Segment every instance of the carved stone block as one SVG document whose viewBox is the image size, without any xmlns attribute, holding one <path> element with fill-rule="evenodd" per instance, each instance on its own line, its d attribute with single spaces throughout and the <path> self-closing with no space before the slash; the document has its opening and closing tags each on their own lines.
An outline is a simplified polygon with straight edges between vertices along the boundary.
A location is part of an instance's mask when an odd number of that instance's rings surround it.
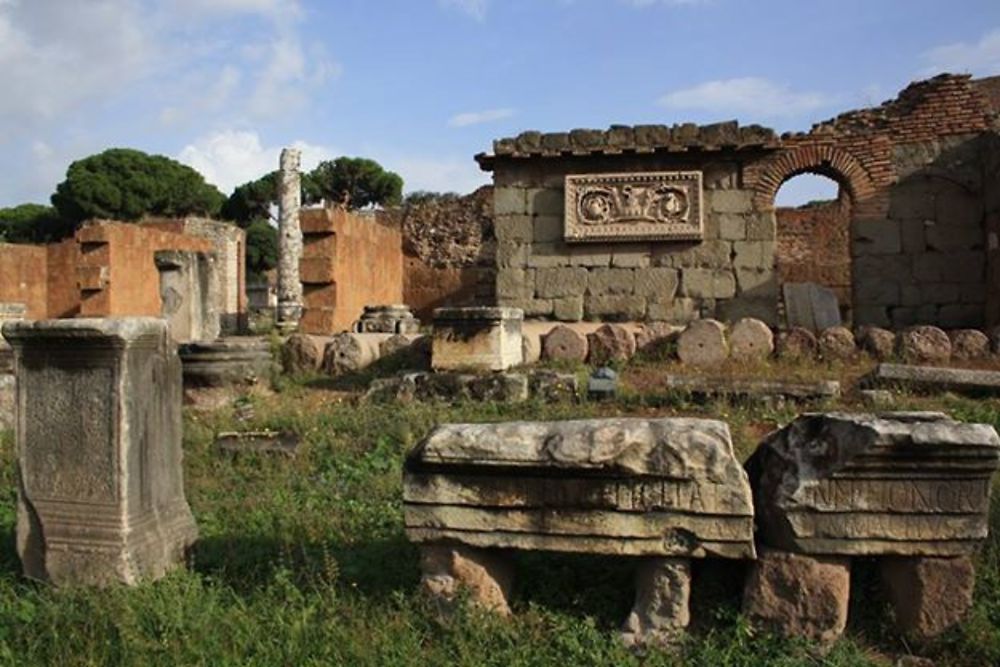
<svg viewBox="0 0 1000 667">
<path fill-rule="evenodd" d="M 432 367 L 436 370 L 486 370 L 495 371 L 506 370 L 523 362 L 522 335 L 523 311 L 518 308 L 486 307 L 470 307 L 466 308 L 440 308 L 435 311 L 432 356 Z"/>
<path fill-rule="evenodd" d="M 26 576 L 62 585 L 102 585 L 114 582 L 133 584 L 142 579 L 157 578 L 181 561 L 186 548 L 196 539 L 197 529 L 184 496 L 181 461 L 181 364 L 163 320 L 147 318 L 83 319 L 7 323 L 2 331 L 14 348 L 17 361 L 17 406 L 16 433 L 20 484 L 18 498 L 17 548 Z"/>
<path fill-rule="evenodd" d="M 703 239 L 703 218 L 702 173 L 697 171 L 684 172 L 668 172 L 568 175 L 565 181 L 565 204 L 564 237 L 567 242 L 612 241 L 699 240 Z"/>
</svg>

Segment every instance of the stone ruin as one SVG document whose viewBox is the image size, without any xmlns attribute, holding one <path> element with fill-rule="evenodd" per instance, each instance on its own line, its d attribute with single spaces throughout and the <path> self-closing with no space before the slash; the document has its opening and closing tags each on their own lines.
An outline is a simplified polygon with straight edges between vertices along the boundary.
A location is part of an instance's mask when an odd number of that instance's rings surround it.
<svg viewBox="0 0 1000 667">
<path fill-rule="evenodd" d="M 60 585 L 105 585 L 116 581 L 128 584 L 159 577 L 182 562 L 186 550 L 194 541 L 198 532 L 184 495 L 182 464 L 181 365 L 164 321 L 145 318 L 122 319 L 74 319 L 5 323 L 2 333 L 14 348 L 17 372 L 16 435 L 19 485 L 18 490 L 17 550 L 26 576 Z"/>
<path fill-rule="evenodd" d="M 991 478 L 1000 464 L 1000 439 L 991 425 L 958 423 L 939 413 L 841 414 L 807 414 L 766 438 L 747 464 L 748 476 L 735 460 L 727 426 L 720 421 L 695 419 L 617 419 L 489 424 L 449 424 L 438 427 L 409 454 L 404 472 L 404 514 L 407 536 L 422 548 L 423 590 L 447 603 L 465 588 L 473 602 L 507 615 L 513 573 L 509 550 L 581 552 L 634 558 L 636 565 L 636 603 L 622 630 L 628 644 L 673 643 L 689 622 L 690 559 L 707 557 L 752 560 L 744 591 L 744 611 L 755 624 L 829 645 L 843 633 L 847 619 L 851 557 L 877 557 L 897 628 L 918 641 L 936 637 L 959 621 L 970 607 L 975 576 L 970 556 L 987 537 Z"/>
<path fill-rule="evenodd" d="M 750 617 L 791 634 L 802 634 L 824 642 L 838 638 L 846 626 L 851 557 L 876 557 L 899 631 L 919 639 L 935 637 L 959 621 L 971 605 L 975 575 L 970 557 L 987 537 L 991 478 L 1000 463 L 1000 439 L 992 426 L 954 422 L 941 413 L 897 413 L 870 415 L 806 414 L 766 439 L 747 464 L 751 477 L 761 553 L 747 584 L 744 608 Z"/>
<path fill-rule="evenodd" d="M 476 601 L 503 613 L 510 613 L 507 600 L 513 575 L 505 549 L 556 551 L 637 557 L 635 606 L 622 628 L 628 643 L 669 642 L 689 624 L 690 558 L 752 558 L 754 554 L 751 493 L 746 475 L 734 457 L 728 428 L 723 422 L 693 419 L 613 419 L 558 422 L 517 422 L 502 424 L 454 424 L 438 427 L 409 455 L 404 476 L 404 513 L 407 536 L 422 547 L 423 587 L 436 596 L 453 597 L 461 585 L 469 587 Z"/>
</svg>

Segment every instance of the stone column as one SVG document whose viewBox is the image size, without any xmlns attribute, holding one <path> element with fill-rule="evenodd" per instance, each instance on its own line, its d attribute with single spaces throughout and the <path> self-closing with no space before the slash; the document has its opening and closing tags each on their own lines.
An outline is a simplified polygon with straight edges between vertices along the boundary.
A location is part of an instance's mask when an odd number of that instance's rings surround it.
<svg viewBox="0 0 1000 667">
<path fill-rule="evenodd" d="M 302 235 L 299 220 L 299 213 L 301 205 L 301 180 L 299 172 L 301 153 L 298 149 L 286 148 L 281 152 L 279 174 L 279 215 L 278 238 L 279 247 L 278 268 L 278 292 L 277 323 L 282 330 L 294 330 L 298 326 L 303 307 L 303 294 L 299 267 L 303 246 Z"/>
<path fill-rule="evenodd" d="M 184 495 L 182 466 L 181 364 L 164 320 L 151 318 L 73 319 L 5 323 L 2 333 L 13 345 L 16 361 L 16 435 L 19 478 L 16 546 L 26 576 L 60 585 L 134 584 L 141 580 L 158 578 L 182 561 L 185 551 L 196 539 L 197 529 Z"/>
</svg>

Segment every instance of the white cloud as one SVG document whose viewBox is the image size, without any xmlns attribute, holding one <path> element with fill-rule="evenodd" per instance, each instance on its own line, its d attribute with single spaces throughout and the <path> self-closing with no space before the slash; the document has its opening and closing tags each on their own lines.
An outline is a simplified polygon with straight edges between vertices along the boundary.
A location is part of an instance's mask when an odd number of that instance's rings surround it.
<svg viewBox="0 0 1000 667">
<path fill-rule="evenodd" d="M 489 0 L 437 0 L 442 7 L 456 9 L 470 16 L 476 20 L 481 22 L 485 21 Z"/>
<path fill-rule="evenodd" d="M 199 171 L 207 181 L 215 185 L 223 192 L 228 194 L 237 186 L 260 177 L 278 168 L 281 146 L 264 146 L 258 133 L 254 131 L 226 129 L 207 135 L 184 147 L 178 155 L 177 159 Z M 334 149 L 297 140 L 290 145 L 302 151 L 302 170 L 311 170 L 321 161 L 331 159 L 338 154 Z"/>
<path fill-rule="evenodd" d="M 514 115 L 514 110 L 509 108 L 500 108 L 475 112 L 469 112 L 457 114 L 449 119 L 448 125 L 452 127 L 465 127 L 487 123 L 508 118 Z"/>
<path fill-rule="evenodd" d="M 834 97 L 818 92 L 794 92 L 789 86 L 758 77 L 746 77 L 711 81 L 666 94 L 659 99 L 660 105 L 673 109 L 697 110 L 732 115 L 763 117 L 793 116 L 825 107 L 837 101 Z"/>
<path fill-rule="evenodd" d="M 981 76 L 1000 74 L 1000 29 L 995 29 L 983 35 L 977 42 L 960 42 L 936 47 L 926 52 L 922 58 L 930 64 L 923 73 L 932 74 L 943 72 L 961 73 L 966 72 Z"/>
<path fill-rule="evenodd" d="M 385 168 L 397 173 L 404 179 L 404 187 L 407 192 L 421 191 L 469 193 L 490 182 L 490 175 L 481 171 L 476 163 L 469 157 L 450 157 L 403 155 L 398 156 L 388 155 L 377 155 L 375 159 Z"/>
</svg>

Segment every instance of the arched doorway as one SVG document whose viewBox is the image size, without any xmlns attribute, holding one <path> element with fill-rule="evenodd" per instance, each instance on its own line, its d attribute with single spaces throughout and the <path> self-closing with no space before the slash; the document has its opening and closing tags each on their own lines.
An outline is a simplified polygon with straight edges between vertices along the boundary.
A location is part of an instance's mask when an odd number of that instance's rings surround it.
<svg viewBox="0 0 1000 667">
<path fill-rule="evenodd" d="M 843 322 L 852 321 L 852 284 L 850 231 L 852 202 L 848 190 L 831 177 L 809 172 L 792 176 L 781 184 L 775 196 L 774 203 L 776 223 L 775 269 L 779 286 L 788 283 L 814 283 L 830 289 L 837 297 Z"/>
</svg>

